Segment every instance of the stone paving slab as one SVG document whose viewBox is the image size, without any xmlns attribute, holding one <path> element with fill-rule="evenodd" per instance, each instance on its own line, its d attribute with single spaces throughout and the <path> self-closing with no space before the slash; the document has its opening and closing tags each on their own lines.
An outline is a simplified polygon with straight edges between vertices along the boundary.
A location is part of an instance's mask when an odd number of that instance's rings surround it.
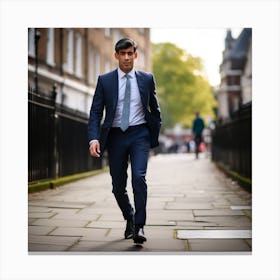
<svg viewBox="0 0 280 280">
<path fill-rule="evenodd" d="M 171 202 L 175 201 L 175 197 L 169 196 L 164 197 L 158 196 L 152 196 L 154 197 L 149 197 L 147 203 L 149 205 L 153 205 L 154 203 L 161 202 Z"/>
<path fill-rule="evenodd" d="M 153 219 L 149 219 L 146 221 L 146 225 L 149 226 L 176 226 L 176 222 L 174 221 L 165 220 Z"/>
<path fill-rule="evenodd" d="M 244 214 L 248 216 L 248 217 L 252 217 L 252 210 L 243 210 Z"/>
<path fill-rule="evenodd" d="M 56 215 L 55 213 L 51 212 L 29 212 L 28 217 L 31 218 L 37 218 L 35 219 L 42 218 L 50 218 Z"/>
<path fill-rule="evenodd" d="M 183 193 L 170 192 L 170 191 L 165 193 L 161 193 L 157 191 L 155 192 L 151 192 L 153 191 L 148 190 L 148 201 L 151 197 L 166 198 L 171 198 L 172 196 L 172 200 L 174 198 L 180 197 L 184 197 L 186 195 Z M 150 187 L 150 184 L 149 185 Z"/>
<path fill-rule="evenodd" d="M 124 239 L 124 228 L 110 228 L 107 233 L 105 238 L 103 240 L 109 241 L 113 241 L 117 240 Z"/>
<path fill-rule="evenodd" d="M 161 239 L 165 239 L 169 241 L 175 239 L 175 227 L 169 226 L 170 227 L 162 226 L 146 226 L 145 229 L 145 233 L 147 237 L 147 238 L 151 238 L 155 239 L 157 238 Z"/>
<path fill-rule="evenodd" d="M 238 227 L 243 226 L 251 226 L 251 222 L 250 219 L 245 216 L 212 216 L 208 217 L 196 217 L 196 219 L 194 220 L 201 222 L 214 223 L 220 226 L 234 226 Z"/>
<path fill-rule="evenodd" d="M 79 211 L 79 214 L 94 214 L 101 215 L 99 214 L 116 215 L 122 215 L 117 207 L 118 206 L 114 204 L 110 206 L 112 207 L 103 208 L 105 207 L 87 207 Z"/>
<path fill-rule="evenodd" d="M 31 225 L 35 220 L 36 222 L 36 218 L 28 218 L 28 225 Z"/>
<path fill-rule="evenodd" d="M 33 206 L 29 205 L 28 208 L 28 212 L 33 213 L 39 212 L 40 213 L 44 213 L 51 212 L 51 209 L 47 207 Z"/>
<path fill-rule="evenodd" d="M 98 221 L 108 221 L 106 222 L 114 221 L 123 222 L 124 220 L 124 219 L 121 213 L 119 212 L 121 211 L 118 211 L 114 212 L 111 213 L 109 212 L 105 212 L 98 214 L 101 216 L 98 219 Z"/>
<path fill-rule="evenodd" d="M 251 230 L 252 227 L 250 226 L 241 226 L 241 225 L 237 227 L 235 226 L 204 226 L 203 229 L 208 230 L 210 229 L 211 230 L 215 229 L 222 230 L 226 229 L 231 230 Z"/>
<path fill-rule="evenodd" d="M 205 221 L 197 221 L 193 220 L 195 221 L 177 221 L 177 224 L 178 228 L 187 227 L 193 227 L 191 228 L 200 227 L 213 227 L 218 226 L 218 223 L 211 222 Z"/>
<path fill-rule="evenodd" d="M 29 235 L 29 238 L 30 242 L 34 243 L 49 244 L 55 244 L 66 245 L 70 245 L 79 240 L 79 237 L 71 237 L 61 236 L 43 235 L 42 236 L 36 235 Z"/>
<path fill-rule="evenodd" d="M 198 252 L 247 252 L 251 251 L 251 247 L 249 245 L 245 240 L 241 239 L 190 239 L 188 241 L 188 247 L 189 251 Z"/>
<path fill-rule="evenodd" d="M 36 221 L 31 224 L 34 226 L 43 226 L 62 227 L 85 227 L 89 222 L 84 220 L 80 220 L 74 219 L 76 220 L 64 219 L 37 219 Z"/>
<path fill-rule="evenodd" d="M 245 214 L 241 211 L 233 210 L 229 209 L 225 209 L 219 208 L 221 209 L 202 210 L 193 210 L 194 215 L 195 217 L 202 216 L 238 216 L 236 215 L 241 216 Z"/>
<path fill-rule="evenodd" d="M 147 211 L 159 209 L 164 209 L 166 207 L 166 203 L 168 202 L 158 201 L 157 202 L 149 203 L 147 203 Z"/>
<path fill-rule="evenodd" d="M 94 203 L 90 206 L 88 206 L 88 208 L 97 209 L 109 209 L 109 210 L 113 207 L 117 209 L 118 211 L 118 207 L 116 201 L 106 201 L 102 200 L 104 201 L 98 201 Z"/>
<path fill-rule="evenodd" d="M 55 201 L 47 201 L 44 200 L 40 201 L 34 201 L 30 202 L 30 205 L 35 206 L 44 206 L 58 208 L 63 208 L 78 209 L 85 208 L 88 204 L 81 203 L 77 202 L 73 202 Z"/>
<path fill-rule="evenodd" d="M 29 243 L 28 246 L 28 251 L 31 252 L 60 252 L 67 251 L 67 250 L 69 246 L 65 245 L 51 244 L 45 244 Z"/>
<path fill-rule="evenodd" d="M 165 209 L 173 209 L 178 210 L 178 209 L 182 210 L 197 209 L 213 209 L 213 208 L 212 204 L 207 202 L 204 203 L 198 202 L 197 203 L 193 202 L 185 203 L 181 202 L 168 202 L 166 206 L 165 205 Z"/>
<path fill-rule="evenodd" d="M 100 253 L 105 252 L 109 253 L 111 252 L 116 253 L 121 252 L 125 253 L 126 252 L 136 252 L 143 251 L 143 249 L 146 251 L 148 250 L 143 247 L 139 246 L 137 246 L 130 240 L 121 239 L 110 241 L 81 241 L 69 249 L 69 251 L 74 252 L 83 252 Z"/>
<path fill-rule="evenodd" d="M 167 243 L 165 237 L 161 232 L 157 232 L 157 235 L 153 234 L 148 236 L 148 241 L 142 246 L 136 246 L 132 240 L 119 239 L 120 234 L 124 231 L 119 232 L 113 231 L 109 234 L 106 242 L 102 241 L 87 241 L 81 240 L 70 249 L 70 251 L 78 251 L 82 252 L 84 251 L 97 252 L 101 251 L 108 252 L 117 252 L 136 251 L 147 252 L 151 251 L 156 252 L 184 251 L 185 251 L 185 241 L 170 238 L 170 234 L 173 235 L 172 231 L 167 233 L 170 239 Z"/>
<path fill-rule="evenodd" d="M 46 235 L 53 231 L 56 227 L 50 226 L 37 226 L 29 225 L 28 230 L 28 234 L 31 235 Z"/>
<path fill-rule="evenodd" d="M 111 222 L 106 221 L 102 221 L 98 220 L 100 221 L 95 221 L 88 223 L 86 227 L 89 228 L 120 228 L 121 228 L 123 232 L 123 230 L 125 227 L 125 222 L 123 221 L 109 221 Z"/>
<path fill-rule="evenodd" d="M 59 227 L 52 231 L 50 235 L 66 236 L 70 237 L 68 236 L 82 237 L 84 240 L 101 241 L 105 239 L 106 241 L 106 235 L 110 229 L 85 228 L 77 228 L 63 227 Z"/>
<path fill-rule="evenodd" d="M 154 210 L 150 210 L 147 219 L 155 219 L 174 220 L 179 220 L 194 219 L 193 211 L 190 209 L 177 210 L 169 209 L 171 210 L 165 209 L 152 209 Z"/>
<path fill-rule="evenodd" d="M 209 196 L 201 196 L 191 197 L 193 196 L 189 197 L 190 196 L 186 197 L 183 197 L 175 198 L 175 201 L 172 202 L 177 203 L 182 203 L 186 204 L 193 203 L 210 203 L 215 200 L 214 199 L 214 198 L 208 195 Z"/>
<path fill-rule="evenodd" d="M 167 243 L 165 238 L 156 237 L 152 237 L 150 238 L 149 238 L 148 242 L 143 245 L 144 248 L 145 246 L 146 251 L 159 252 L 185 252 L 186 250 L 186 248 L 184 240 L 170 239 L 169 239 Z"/>
<path fill-rule="evenodd" d="M 245 239 L 245 241 L 250 247 L 251 249 L 252 247 L 252 238 L 250 239 Z"/>
<path fill-rule="evenodd" d="M 63 213 L 59 213 L 52 217 L 53 220 L 75 220 L 86 221 L 91 222 L 89 221 L 94 221 L 98 220 L 101 216 L 100 214 L 93 214 L 95 213 L 89 214 L 82 214 L 78 213 L 74 214 Z"/>
<path fill-rule="evenodd" d="M 42 244 L 47 245 L 45 244 L 52 245 L 64 245 L 69 247 L 76 243 L 77 243 L 80 238 L 78 237 L 55 236 L 37 235 L 30 235 L 29 238 L 29 243 L 36 244 Z"/>
<path fill-rule="evenodd" d="M 56 216 L 53 216 L 54 218 L 58 216 L 57 215 L 61 214 L 64 215 L 74 215 L 80 212 L 82 210 L 80 209 L 76 209 L 60 208 L 55 208 L 49 207 L 50 211 L 56 214 Z"/>
<path fill-rule="evenodd" d="M 228 202 L 212 202 L 213 208 L 216 209 L 223 209 L 228 208 L 230 207 L 230 203 Z"/>
<path fill-rule="evenodd" d="M 111 180 L 109 173 L 107 172 L 62 186 L 56 189 L 29 194 L 28 220 L 29 224 L 29 252 L 57 252 L 62 251 L 100 253 L 104 252 L 111 253 L 133 252 L 142 253 L 157 252 L 165 254 L 171 252 L 228 252 L 232 251 L 245 252 L 252 250 L 252 239 L 247 239 L 182 239 L 176 239 L 178 230 L 252 230 L 252 209 L 248 209 L 251 205 L 251 194 L 240 188 L 237 184 L 220 172 L 210 160 L 202 155 L 199 160 L 195 160 L 192 154 L 178 154 L 174 155 L 159 155 L 150 158 L 147 178 L 148 186 L 147 223 L 144 230 L 148 240 L 143 246 L 135 246 L 132 240 L 124 240 L 125 222 L 112 193 Z M 131 184 L 130 172 L 129 173 L 127 192 L 132 200 L 133 195 Z"/>
</svg>

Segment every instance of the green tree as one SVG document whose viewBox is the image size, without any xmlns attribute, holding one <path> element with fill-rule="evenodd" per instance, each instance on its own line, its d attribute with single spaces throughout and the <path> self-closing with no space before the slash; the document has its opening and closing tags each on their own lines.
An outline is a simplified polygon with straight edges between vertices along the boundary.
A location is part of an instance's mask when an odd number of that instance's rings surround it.
<svg viewBox="0 0 280 280">
<path fill-rule="evenodd" d="M 153 44 L 153 71 L 155 75 L 157 84 L 157 92 L 162 111 L 163 121 L 163 128 L 172 128 L 176 123 L 180 123 L 187 127 L 191 127 L 195 112 L 199 111 L 201 116 L 204 117 L 209 116 L 213 119 L 215 118 L 213 109 L 216 107 L 216 101 L 213 94 L 213 91 L 208 81 L 205 77 L 204 68 L 202 61 L 199 57 L 195 57 L 171 43 L 162 43 L 160 44 Z"/>
</svg>

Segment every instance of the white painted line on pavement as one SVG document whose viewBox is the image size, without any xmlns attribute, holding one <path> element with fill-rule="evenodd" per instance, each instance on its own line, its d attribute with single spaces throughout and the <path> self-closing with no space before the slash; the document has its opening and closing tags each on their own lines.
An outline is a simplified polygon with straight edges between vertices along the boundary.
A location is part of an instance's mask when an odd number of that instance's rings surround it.
<svg viewBox="0 0 280 280">
<path fill-rule="evenodd" d="M 250 230 L 177 230 L 177 239 L 241 239 L 252 238 L 252 231 Z"/>
</svg>

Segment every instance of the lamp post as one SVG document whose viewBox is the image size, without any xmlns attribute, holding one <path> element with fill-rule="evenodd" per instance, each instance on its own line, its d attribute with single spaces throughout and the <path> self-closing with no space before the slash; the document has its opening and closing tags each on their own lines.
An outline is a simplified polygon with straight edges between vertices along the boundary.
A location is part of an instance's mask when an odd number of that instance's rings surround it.
<svg viewBox="0 0 280 280">
<path fill-rule="evenodd" d="M 36 27 L 35 29 L 35 34 L 34 38 L 35 48 L 35 72 L 34 76 L 35 86 L 35 91 L 37 95 L 38 93 L 38 42 L 40 38 L 41 34 L 40 33 L 37 29 Z"/>
</svg>

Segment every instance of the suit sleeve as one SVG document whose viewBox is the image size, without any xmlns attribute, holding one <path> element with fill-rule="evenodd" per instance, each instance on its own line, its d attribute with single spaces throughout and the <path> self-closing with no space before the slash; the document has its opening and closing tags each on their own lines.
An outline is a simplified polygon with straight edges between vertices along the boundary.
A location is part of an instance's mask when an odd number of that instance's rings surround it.
<svg viewBox="0 0 280 280">
<path fill-rule="evenodd" d="M 149 81 L 149 107 L 147 111 L 146 112 L 146 119 L 148 124 L 149 132 L 150 130 L 151 142 L 151 148 L 157 147 L 159 145 L 159 141 L 158 140 L 162 121 L 161 120 L 161 114 L 158 100 L 156 94 L 155 83 L 153 75 L 151 75 Z"/>
<path fill-rule="evenodd" d="M 149 104 L 150 110 L 154 120 L 159 123 L 160 126 L 161 124 L 161 113 L 159 104 L 156 93 L 156 87 L 154 77 L 155 76 L 151 75 L 151 88 L 150 92 L 151 92 L 149 100 Z"/>
<path fill-rule="evenodd" d="M 94 94 L 92 103 L 90 111 L 90 114 L 88 124 L 88 141 L 95 140 L 100 140 L 100 124 L 103 116 L 104 104 L 104 97 L 103 90 L 102 81 L 99 76 L 97 83 L 96 89 Z"/>
</svg>

